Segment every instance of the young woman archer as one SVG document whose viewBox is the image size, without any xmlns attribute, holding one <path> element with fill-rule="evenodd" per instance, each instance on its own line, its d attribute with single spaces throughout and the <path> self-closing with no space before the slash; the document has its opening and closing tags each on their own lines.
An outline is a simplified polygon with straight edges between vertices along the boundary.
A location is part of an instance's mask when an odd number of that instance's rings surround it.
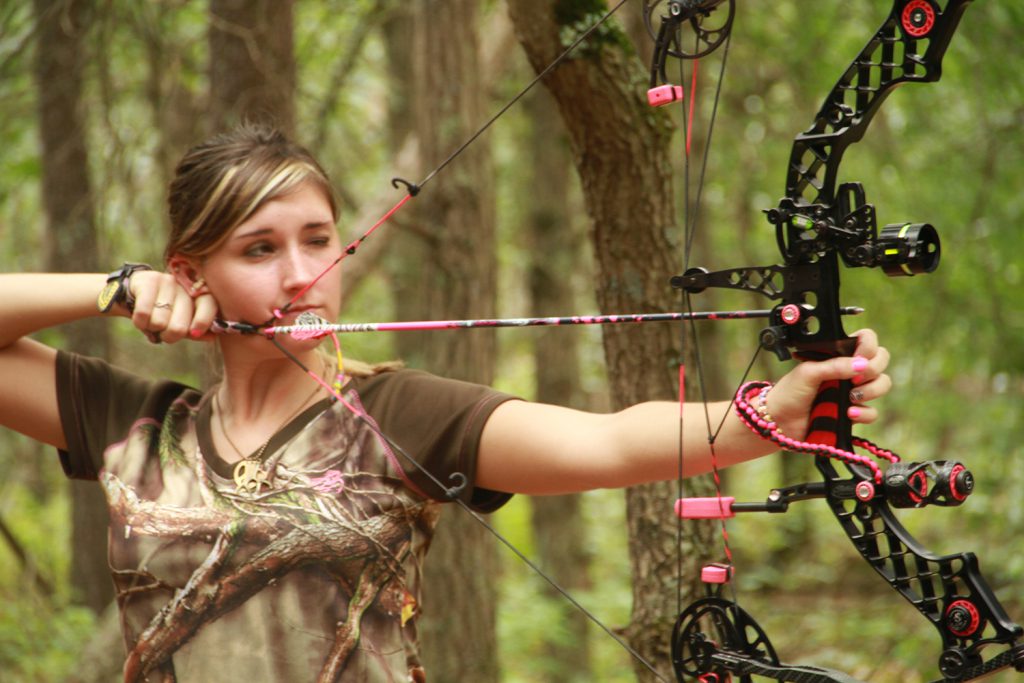
<svg viewBox="0 0 1024 683">
<path fill-rule="evenodd" d="M 106 492 L 110 513 L 111 563 L 126 644 L 125 680 L 425 681 L 415 639 L 422 563 L 445 492 L 395 452 L 400 447 L 442 483 L 459 473 L 468 479 L 460 497 L 475 509 L 492 512 L 516 493 L 554 494 L 676 478 L 678 465 L 679 405 L 647 402 L 613 414 L 597 414 L 523 401 L 500 392 L 391 365 L 374 367 L 345 362 L 321 349 L 321 340 L 281 336 L 276 346 L 260 335 L 214 334 L 215 319 L 261 324 L 294 299 L 279 323 L 289 324 L 304 313 L 335 321 L 340 304 L 340 276 L 328 268 L 344 250 L 335 229 L 337 210 L 328 178 L 310 153 L 273 131 L 248 126 L 197 145 L 182 158 L 169 191 L 170 233 L 162 271 L 129 263 L 109 274 L 7 274 L 0 277 L 0 379 L 20 390 L 0 393 L 0 424 L 57 448 L 67 476 L 98 480 Z M 34 332 L 91 316 L 126 316 L 150 341 L 214 343 L 219 351 L 220 381 L 204 390 L 141 374 L 33 341 Z M 763 395 L 763 408 L 786 434 L 804 435 L 812 402 L 822 382 L 855 378 L 853 421 L 872 422 L 878 413 L 866 403 L 889 392 L 888 354 L 872 331 L 861 331 L 856 356 L 799 364 Z M 715 445 L 722 467 L 775 451 L 721 403 L 712 409 L 730 413 Z M 701 407 L 687 406 L 684 415 L 687 476 L 711 469 Z M 309 378 L 311 373 L 335 383 L 338 394 Z"/>
</svg>

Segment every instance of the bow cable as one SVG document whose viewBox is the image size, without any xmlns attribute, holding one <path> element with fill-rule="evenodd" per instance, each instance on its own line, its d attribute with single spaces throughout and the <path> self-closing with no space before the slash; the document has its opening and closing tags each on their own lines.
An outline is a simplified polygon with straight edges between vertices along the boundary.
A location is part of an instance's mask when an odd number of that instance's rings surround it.
<svg viewBox="0 0 1024 683">
<path fill-rule="evenodd" d="M 492 525 L 481 515 L 475 511 L 462 499 L 461 494 L 470 483 L 463 474 L 457 472 L 451 475 L 455 485 L 447 486 L 407 451 L 384 433 L 376 422 L 362 407 L 359 402 L 348 399 L 343 393 L 341 383 L 330 384 L 307 366 L 273 336 L 270 340 L 280 351 L 307 374 L 355 417 L 370 429 L 384 447 L 385 453 L 396 453 L 407 463 L 442 491 L 447 501 L 454 503 L 469 515 L 588 619 L 604 632 L 662 683 L 669 683 L 652 664 L 603 622 Z M 400 463 L 392 460 L 392 466 L 413 490 L 427 497 L 419 487 L 405 477 Z"/>
<path fill-rule="evenodd" d="M 308 368 L 273 337 L 270 337 L 275 346 L 356 416 L 389 448 L 398 453 L 418 471 L 443 490 L 447 499 L 456 503 L 592 622 L 598 626 L 658 680 L 667 683 L 667 679 L 660 674 L 654 666 L 573 597 L 553 579 L 457 496 L 469 484 L 464 475 L 457 473 L 452 475 L 457 481 L 455 486 L 447 487 L 410 455 L 386 436 L 371 417 L 353 403 L 344 399 L 340 392 Z M 261 325 L 249 325 L 245 323 L 227 323 L 221 327 L 235 326 L 237 331 L 252 333 L 271 326 L 274 321 L 282 318 L 295 302 L 345 258 L 355 253 L 360 244 L 398 211 L 441 171 L 451 163 L 543 78 L 566 59 L 576 48 L 614 15 L 629 0 L 621 0 L 584 31 L 550 64 L 541 71 L 517 94 L 471 136 L 418 183 L 413 183 L 397 177 L 392 180 L 392 186 L 404 185 L 408 193 L 367 231 L 348 245 L 339 257 L 282 307 L 273 311 L 273 317 Z M 338 374 L 344 370 L 339 366 Z"/>
<path fill-rule="evenodd" d="M 595 23 L 579 34 L 573 42 L 502 107 L 420 181 L 416 184 L 398 177 L 392 179 L 391 183 L 394 188 L 403 185 L 408 193 L 366 232 L 347 246 L 341 255 L 282 307 L 274 311 L 274 317 L 262 326 L 266 327 L 272 320 L 281 318 L 296 301 L 345 258 L 355 253 L 357 249 L 373 232 L 390 218 L 411 199 L 415 197 L 430 181 L 458 157 L 540 81 L 569 57 L 575 49 L 610 19 L 628 0 L 620 1 L 599 18 Z"/>
<path fill-rule="evenodd" d="M 699 58 L 693 59 L 689 103 L 679 102 L 684 136 L 684 197 L 683 218 L 684 230 L 683 273 L 689 269 L 699 221 L 708 161 L 728 61 L 731 36 L 731 29 L 724 37 L 722 58 L 720 64 L 694 198 L 691 203 L 691 147 L 694 112 L 698 80 Z M 702 403 L 715 492 L 720 511 L 724 512 L 721 472 L 719 468 L 715 444 L 729 412 L 725 412 L 717 426 L 713 426 L 709 407 L 703 356 L 696 327 L 692 318 L 689 318 L 689 336 L 684 329 L 680 332 L 684 363 L 687 336 L 690 340 Z M 680 417 L 678 494 L 680 499 L 685 497 L 683 478 L 684 466 L 683 404 L 685 400 L 684 378 L 685 372 L 682 363 L 680 369 Z M 677 516 L 677 609 L 682 613 L 682 586 L 683 564 L 682 541 L 682 518 Z M 724 513 L 719 517 L 723 551 L 731 579 L 733 559 Z M 734 615 L 734 620 L 738 620 L 738 598 L 734 581 L 726 580 L 731 595 L 730 608 Z M 758 346 L 737 385 L 737 389 L 744 384 L 760 352 Z M 683 309 L 693 314 L 692 296 L 683 290 Z M 686 82 L 684 62 L 692 60 L 679 59 L 680 82 Z M 699 45 L 699 36 L 695 35 L 695 54 Z M 678 32 L 674 41 L 678 44 Z"/>
</svg>

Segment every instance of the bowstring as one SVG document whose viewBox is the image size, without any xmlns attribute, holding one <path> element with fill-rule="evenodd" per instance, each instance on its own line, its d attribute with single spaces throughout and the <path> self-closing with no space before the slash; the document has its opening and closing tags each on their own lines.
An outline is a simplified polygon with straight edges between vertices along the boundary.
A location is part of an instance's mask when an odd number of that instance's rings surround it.
<svg viewBox="0 0 1024 683">
<path fill-rule="evenodd" d="M 281 308 L 274 311 L 274 316 L 268 323 L 283 316 L 297 300 L 345 258 L 355 253 L 359 246 L 379 227 L 388 220 L 410 200 L 416 196 L 429 182 L 457 158 L 511 108 L 527 94 L 545 77 L 567 59 L 572 52 L 610 19 L 628 0 L 619 0 L 619 2 L 602 15 L 596 22 L 583 31 L 549 64 L 532 79 L 515 95 L 442 161 L 431 170 L 417 184 L 398 178 L 392 179 L 392 184 L 395 188 L 400 184 L 406 186 L 407 194 L 365 233 L 350 243 L 336 260 L 330 264 L 306 286 Z"/>
<path fill-rule="evenodd" d="M 708 163 L 731 43 L 731 30 L 724 42 L 722 57 L 715 89 L 694 199 L 691 203 L 691 144 L 697 85 L 698 59 L 693 60 L 689 103 L 680 101 L 684 140 L 684 197 L 683 218 L 684 226 L 683 273 L 689 269 L 698 226 Z M 719 520 L 724 556 L 732 571 L 733 558 L 724 511 L 721 476 L 715 445 L 729 412 L 725 411 L 716 428 L 712 425 L 703 356 L 695 322 L 689 319 L 689 335 L 685 322 L 681 330 L 682 362 L 685 362 L 687 343 L 689 338 L 697 373 L 697 381 L 702 403 L 714 484 L 720 512 Z M 684 468 L 683 402 L 685 401 L 684 370 L 680 365 L 680 415 L 678 496 L 684 498 L 683 472 Z M 682 549 L 682 518 L 677 516 L 677 611 L 682 612 L 682 582 L 684 560 Z M 734 619 L 738 624 L 738 597 L 735 585 L 730 576 L 728 583 Z M 746 380 L 760 352 L 759 346 L 737 385 L 737 390 Z M 694 310 L 692 298 L 688 292 L 682 291 L 682 306 L 688 313 Z M 684 60 L 679 60 L 680 83 L 686 82 Z M 695 44 L 699 44 L 699 36 L 695 36 Z"/>
<path fill-rule="evenodd" d="M 384 433 L 376 422 L 358 403 L 347 398 L 342 392 L 341 376 L 336 384 L 330 384 L 279 342 L 275 336 L 270 339 L 281 352 L 299 367 L 372 432 L 386 448 L 397 454 L 434 485 L 446 493 L 446 500 L 454 503 L 484 528 L 588 619 L 604 632 L 662 683 L 669 683 L 653 665 L 602 621 L 532 560 L 458 495 L 460 491 L 447 486 L 407 451 Z M 453 476 L 464 477 L 459 472 Z M 399 464 L 399 475 L 402 469 Z"/>
<path fill-rule="evenodd" d="M 282 307 L 273 311 L 273 318 L 255 329 L 267 327 L 286 313 L 297 300 L 348 256 L 353 255 L 365 239 L 386 222 L 436 176 L 459 156 L 551 71 L 567 59 L 576 48 L 610 19 L 629 0 L 621 0 L 585 30 L 560 54 L 509 101 L 418 183 L 413 183 L 397 178 L 392 180 L 392 185 L 404 184 L 408 193 L 368 230 L 349 244 L 338 258 L 330 264 L 296 295 Z M 449 497 L 474 519 L 587 618 L 610 637 L 658 680 L 667 683 L 667 679 L 662 676 L 654 666 L 585 607 L 558 583 L 459 497 Z M 383 433 L 372 418 L 344 398 L 340 391 L 343 372 L 340 342 L 334 337 L 338 362 L 337 387 L 333 386 L 309 368 L 272 335 L 269 339 L 280 351 L 327 391 L 364 424 L 384 443 L 440 489 L 447 492 L 451 491 L 414 458 Z"/>
</svg>

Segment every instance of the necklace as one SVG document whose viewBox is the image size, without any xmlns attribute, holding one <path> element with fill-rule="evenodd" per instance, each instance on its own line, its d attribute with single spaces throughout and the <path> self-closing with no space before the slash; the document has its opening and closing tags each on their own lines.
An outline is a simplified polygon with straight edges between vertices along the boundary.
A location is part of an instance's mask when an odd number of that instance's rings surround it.
<svg viewBox="0 0 1024 683">
<path fill-rule="evenodd" d="M 270 435 L 253 454 L 246 456 L 233 441 L 225 427 L 223 419 L 223 412 L 219 400 L 219 391 L 215 392 L 213 398 L 218 424 L 225 438 L 229 444 L 242 459 L 236 463 L 233 469 L 233 476 L 237 493 L 253 494 L 257 493 L 265 486 L 269 486 L 270 472 L 263 467 L 264 459 L 264 454 L 270 442 L 277 433 L 302 412 L 311 399 L 316 395 L 321 387 L 315 386 L 313 392 L 302 401 L 298 406 Z"/>
</svg>

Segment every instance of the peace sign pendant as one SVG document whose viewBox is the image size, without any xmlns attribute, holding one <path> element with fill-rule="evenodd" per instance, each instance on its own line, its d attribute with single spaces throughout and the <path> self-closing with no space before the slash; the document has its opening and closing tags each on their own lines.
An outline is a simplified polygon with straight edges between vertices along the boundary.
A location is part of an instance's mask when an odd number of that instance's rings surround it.
<svg viewBox="0 0 1024 683">
<path fill-rule="evenodd" d="M 238 462 L 234 467 L 233 476 L 236 486 L 236 491 L 241 494 L 253 495 L 259 493 L 264 486 L 269 487 L 269 473 L 262 468 L 262 462 L 258 460 L 249 458 Z"/>
</svg>

